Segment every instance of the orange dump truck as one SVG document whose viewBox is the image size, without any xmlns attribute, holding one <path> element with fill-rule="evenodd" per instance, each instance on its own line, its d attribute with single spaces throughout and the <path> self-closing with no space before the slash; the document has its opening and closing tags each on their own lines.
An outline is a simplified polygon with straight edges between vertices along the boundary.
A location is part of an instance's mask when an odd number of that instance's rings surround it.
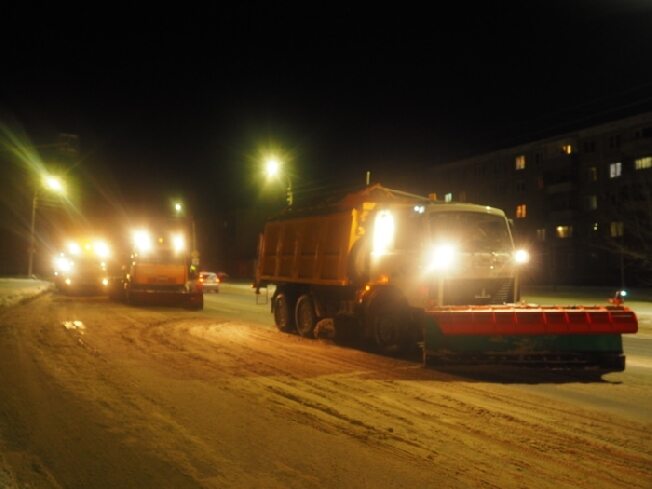
<svg viewBox="0 0 652 489">
<path fill-rule="evenodd" d="M 108 290 L 108 269 L 113 259 L 113 251 L 108 241 L 94 234 L 80 233 L 71 233 L 61 251 L 55 256 L 53 261 L 54 281 L 58 290 L 68 293 L 94 293 L 105 294 Z"/>
<path fill-rule="evenodd" d="M 203 309 L 203 290 L 192 262 L 190 247 L 191 236 L 189 223 L 183 219 L 151 220 L 132 231 L 128 261 L 124 266 L 120 286 L 127 302 L 132 304 L 146 302 L 169 303 L 184 306 L 191 309 Z"/>
<path fill-rule="evenodd" d="M 624 366 L 621 334 L 638 331 L 635 313 L 622 306 L 565 308 L 529 306 L 519 303 L 519 269 L 529 260 L 526 251 L 515 249 L 509 222 L 501 210 L 473 204 L 441 202 L 376 185 L 314 207 L 288 210 L 281 216 L 268 222 L 260 239 L 256 286 L 276 285 L 271 306 L 276 326 L 283 331 L 296 331 L 303 337 L 322 335 L 358 338 L 375 345 L 382 351 L 393 351 L 416 344 L 422 345 L 424 362 L 437 361 L 472 363 L 494 362 L 556 366 L 591 366 L 607 371 L 622 370 Z"/>
</svg>

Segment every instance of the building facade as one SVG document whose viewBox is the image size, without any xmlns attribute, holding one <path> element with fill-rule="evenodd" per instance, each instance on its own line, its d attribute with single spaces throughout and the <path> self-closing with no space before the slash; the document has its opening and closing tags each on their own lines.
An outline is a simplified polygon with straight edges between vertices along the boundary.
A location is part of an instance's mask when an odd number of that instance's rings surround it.
<svg viewBox="0 0 652 489">
<path fill-rule="evenodd" d="M 446 164 L 431 168 L 431 180 L 438 199 L 451 201 L 470 202 L 502 208 L 514 222 L 514 233 L 518 244 L 530 248 L 532 260 L 527 279 L 532 283 L 548 284 L 621 285 L 649 285 L 652 269 L 652 201 L 652 112 L 642 114 Z"/>
</svg>

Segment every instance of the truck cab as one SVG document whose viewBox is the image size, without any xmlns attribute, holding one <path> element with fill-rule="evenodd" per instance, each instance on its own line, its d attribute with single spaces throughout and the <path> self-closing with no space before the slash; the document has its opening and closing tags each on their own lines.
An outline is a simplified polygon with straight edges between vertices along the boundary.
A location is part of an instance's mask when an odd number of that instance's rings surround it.
<svg viewBox="0 0 652 489">
<path fill-rule="evenodd" d="M 148 301 L 169 302 L 183 305 L 191 309 L 203 309 L 203 291 L 191 258 L 189 227 L 183 219 L 151 221 L 134 229 L 131 234 L 131 252 L 128 263 L 125 267 L 125 276 L 123 281 L 124 293 L 127 302 L 136 303 Z"/>
<path fill-rule="evenodd" d="M 513 303 L 519 301 L 518 280 L 519 268 L 530 259 L 526 251 L 515 249 L 509 223 L 503 211 L 491 207 L 472 204 L 435 202 L 424 204 L 387 206 L 376 209 L 373 219 L 373 233 L 370 239 L 370 282 L 377 285 L 390 284 L 402 291 L 411 307 L 425 308 L 430 306 Z"/>
</svg>

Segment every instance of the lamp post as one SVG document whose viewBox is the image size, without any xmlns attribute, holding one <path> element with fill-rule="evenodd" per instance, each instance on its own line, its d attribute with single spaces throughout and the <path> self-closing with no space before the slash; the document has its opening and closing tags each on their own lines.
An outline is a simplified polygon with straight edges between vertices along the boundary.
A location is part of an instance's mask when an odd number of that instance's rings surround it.
<svg viewBox="0 0 652 489">
<path fill-rule="evenodd" d="M 197 267 L 199 264 L 199 253 L 197 249 L 196 232 L 195 222 L 194 217 L 191 216 L 187 219 L 191 227 L 191 263 L 192 267 Z M 176 200 L 173 204 L 175 216 L 177 219 L 186 217 L 185 206 L 184 202 L 180 200 Z"/>
<path fill-rule="evenodd" d="M 50 175 L 46 175 L 42 177 L 41 185 L 36 186 L 32 202 L 32 207 L 30 231 L 30 243 L 28 251 L 28 269 L 27 273 L 28 277 L 31 277 L 33 273 L 33 262 L 35 250 L 35 230 L 36 216 L 39 198 L 39 191 L 41 186 L 50 191 L 59 194 L 65 194 L 65 189 L 63 181 L 60 177 Z"/>
<path fill-rule="evenodd" d="M 266 159 L 265 164 L 265 173 L 268 178 L 277 178 L 282 172 L 281 168 L 282 163 L 276 156 L 271 156 Z M 285 170 L 285 176 L 287 180 L 286 195 L 286 201 L 288 206 L 291 207 L 293 203 L 293 192 L 291 179 L 289 173 Z"/>
</svg>

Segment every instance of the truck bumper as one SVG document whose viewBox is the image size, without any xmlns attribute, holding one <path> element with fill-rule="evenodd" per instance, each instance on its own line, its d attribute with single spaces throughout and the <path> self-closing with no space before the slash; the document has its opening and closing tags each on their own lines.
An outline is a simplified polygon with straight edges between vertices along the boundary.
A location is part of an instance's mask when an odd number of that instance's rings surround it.
<svg viewBox="0 0 652 489">
<path fill-rule="evenodd" d="M 90 277 L 78 276 L 66 277 L 64 276 L 56 278 L 55 283 L 57 289 L 67 294 L 97 294 L 99 295 L 108 294 L 108 279 L 104 276 L 94 276 Z"/>
<path fill-rule="evenodd" d="M 173 305 L 195 309 L 203 309 L 203 293 L 200 289 L 191 291 L 174 289 L 159 289 L 137 288 L 131 288 L 126 289 L 126 299 L 129 304 Z"/>
</svg>

